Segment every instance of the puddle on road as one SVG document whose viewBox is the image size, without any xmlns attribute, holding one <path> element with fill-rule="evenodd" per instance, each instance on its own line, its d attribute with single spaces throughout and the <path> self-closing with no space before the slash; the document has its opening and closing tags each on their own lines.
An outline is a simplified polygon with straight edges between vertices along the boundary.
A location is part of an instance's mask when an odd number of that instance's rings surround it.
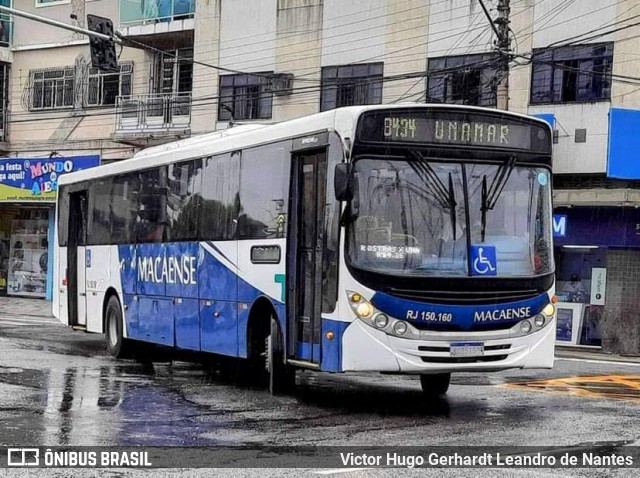
<svg viewBox="0 0 640 478">
<path fill-rule="evenodd" d="M 578 376 L 526 381 L 519 380 L 507 383 L 501 386 L 526 390 L 533 390 L 554 393 L 561 393 L 587 397 L 640 402 L 640 374 L 627 375 L 617 374 L 612 375 Z"/>
<path fill-rule="evenodd" d="M 175 445 L 209 445 L 220 444 L 219 440 L 209 439 L 206 435 L 225 426 L 224 417 L 214 417 L 208 407 L 201 407 L 187 400 L 174 389 L 157 382 L 158 377 L 153 365 L 127 364 L 123 365 L 92 367 L 68 367 L 61 370 L 50 369 L 42 370 L 0 367 L 0 384 L 24 387 L 22 405 L 11 421 L 17 423 L 14 432 L 20 443 L 20 429 L 28 428 L 37 437 L 37 442 L 53 445 L 82 444 L 86 445 L 119 444 L 168 446 Z M 4 399 L 2 404 L 5 410 L 11 412 L 11 405 Z M 23 413 L 26 405 L 33 413 Z M 207 414 L 206 421 L 201 418 Z"/>
</svg>

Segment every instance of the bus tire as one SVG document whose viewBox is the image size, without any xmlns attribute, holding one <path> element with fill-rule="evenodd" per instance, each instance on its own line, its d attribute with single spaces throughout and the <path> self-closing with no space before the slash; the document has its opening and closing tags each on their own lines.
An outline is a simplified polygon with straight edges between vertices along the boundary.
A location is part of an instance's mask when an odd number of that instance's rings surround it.
<svg viewBox="0 0 640 478">
<path fill-rule="evenodd" d="M 270 318 L 270 333 L 267 338 L 266 345 L 267 358 L 266 362 L 269 379 L 269 390 L 272 395 L 279 395 L 292 391 L 295 386 L 295 370 L 285 364 L 285 355 L 284 338 L 280 331 L 277 320 L 273 317 Z"/>
<path fill-rule="evenodd" d="M 438 374 L 426 374 L 420 375 L 420 380 L 423 393 L 429 397 L 434 398 L 442 396 L 446 394 L 450 385 L 451 375 L 450 373 L 442 373 Z"/>
<path fill-rule="evenodd" d="M 131 342 L 123 337 L 123 323 L 122 310 L 120 302 L 116 296 L 112 295 L 109 299 L 105 308 L 105 335 L 107 350 L 116 359 L 131 357 L 132 353 L 132 349 Z"/>
</svg>

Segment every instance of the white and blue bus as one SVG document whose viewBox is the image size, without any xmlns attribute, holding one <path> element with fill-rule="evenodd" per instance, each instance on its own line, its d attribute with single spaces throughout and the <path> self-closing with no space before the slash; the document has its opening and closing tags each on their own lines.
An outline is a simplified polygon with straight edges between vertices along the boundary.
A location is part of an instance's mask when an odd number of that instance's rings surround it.
<svg viewBox="0 0 640 478">
<path fill-rule="evenodd" d="M 64 323 L 89 332 L 104 333 L 108 350 L 114 357 L 126 357 L 147 343 L 238 358 L 260 367 L 274 394 L 293 385 L 296 368 L 332 372 L 365 371 L 419 375 L 424 393 L 434 395 L 446 393 L 452 372 L 552 367 L 554 362 L 554 266 L 552 240 L 551 127 L 540 119 L 494 110 L 461 105 L 407 105 L 347 107 L 273 125 L 248 125 L 150 148 L 127 160 L 63 176 L 59 182 L 54 313 Z"/>
</svg>

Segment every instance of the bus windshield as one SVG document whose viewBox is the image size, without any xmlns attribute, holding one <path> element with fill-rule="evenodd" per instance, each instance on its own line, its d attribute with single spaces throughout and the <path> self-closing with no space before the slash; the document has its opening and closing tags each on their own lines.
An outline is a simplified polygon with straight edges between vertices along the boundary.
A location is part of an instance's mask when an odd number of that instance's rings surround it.
<svg viewBox="0 0 640 478">
<path fill-rule="evenodd" d="M 497 270 L 494 277 L 529 277 L 547 274 L 554 270 L 551 246 L 551 205 L 550 174 L 547 168 L 516 166 L 514 161 L 502 164 L 458 161 L 437 162 L 422 158 L 400 159 L 380 159 L 363 157 L 355 160 L 355 196 L 351 204 L 351 215 L 348 228 L 348 259 L 353 267 L 372 272 L 418 276 L 470 276 L 467 254 L 471 245 L 495 248 Z"/>
</svg>

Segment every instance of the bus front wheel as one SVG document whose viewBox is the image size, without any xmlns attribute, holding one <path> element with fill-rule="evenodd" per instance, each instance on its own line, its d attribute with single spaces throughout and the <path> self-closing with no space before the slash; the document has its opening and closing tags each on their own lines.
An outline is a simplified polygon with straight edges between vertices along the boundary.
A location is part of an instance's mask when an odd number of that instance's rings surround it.
<svg viewBox="0 0 640 478">
<path fill-rule="evenodd" d="M 266 341 L 266 351 L 267 355 L 266 366 L 269 378 L 269 390 L 272 395 L 276 395 L 286 393 L 292 390 L 295 385 L 295 370 L 285 364 L 285 355 L 284 338 L 281 333 L 276 319 L 272 317 L 270 321 L 270 333 Z"/>
<path fill-rule="evenodd" d="M 105 334 L 107 350 L 114 358 L 125 358 L 131 355 L 131 350 L 130 342 L 123 337 L 123 323 L 122 310 L 120 302 L 116 296 L 112 295 L 109 299 L 105 311 Z"/>
<path fill-rule="evenodd" d="M 442 373 L 440 374 L 428 374 L 420 375 L 420 380 L 423 393 L 429 397 L 438 397 L 446 394 L 450 385 L 451 375 L 450 373 Z"/>
</svg>

